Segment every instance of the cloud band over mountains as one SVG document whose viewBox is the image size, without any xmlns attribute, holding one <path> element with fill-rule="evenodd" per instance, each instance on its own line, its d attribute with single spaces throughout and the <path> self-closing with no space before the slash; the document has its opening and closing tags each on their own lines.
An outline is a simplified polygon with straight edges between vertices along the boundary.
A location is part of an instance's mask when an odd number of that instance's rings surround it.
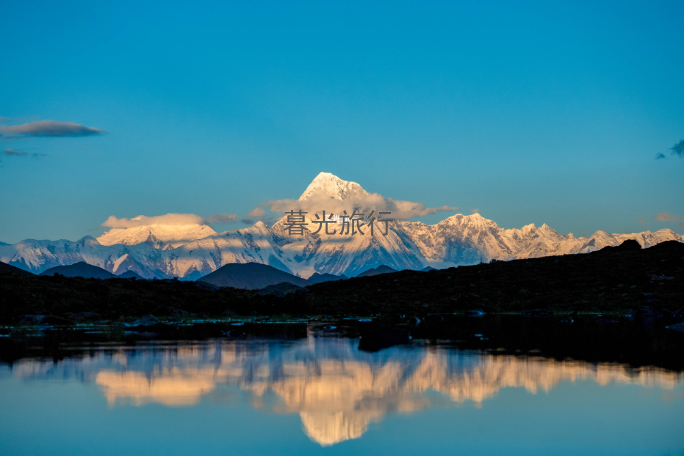
<svg viewBox="0 0 684 456">
<path fill-rule="evenodd" d="M 308 212 L 311 217 L 316 213 L 321 215 L 324 209 L 328 213 L 340 214 L 345 210 L 350 214 L 355 208 L 359 212 L 367 215 L 374 210 L 376 218 L 378 212 L 391 212 L 391 219 L 404 220 L 434 214 L 439 212 L 457 210 L 457 207 L 445 206 L 429 208 L 422 203 L 416 202 L 397 200 L 383 196 L 377 193 L 370 193 L 342 200 L 333 199 L 326 195 L 313 195 L 304 200 L 286 199 L 271 201 L 260 206 L 267 207 L 270 211 L 283 216 L 285 212 L 301 210 Z M 256 211 L 257 207 L 252 212 Z"/>
<path fill-rule="evenodd" d="M 188 214 L 171 213 L 163 215 L 150 217 L 142 215 L 132 218 L 118 218 L 112 215 L 100 226 L 123 229 L 143 226 L 156 225 L 188 225 L 197 224 L 201 225 L 222 224 L 230 223 L 237 220 L 238 214 L 213 214 L 208 217 L 204 217 L 194 214 Z"/>
<path fill-rule="evenodd" d="M 89 127 L 73 122 L 63 122 L 51 120 L 42 120 L 19 125 L 7 126 L 0 126 L 0 134 L 5 135 L 30 136 L 65 137 L 80 137 L 106 134 L 107 132 L 97 128 Z"/>
</svg>

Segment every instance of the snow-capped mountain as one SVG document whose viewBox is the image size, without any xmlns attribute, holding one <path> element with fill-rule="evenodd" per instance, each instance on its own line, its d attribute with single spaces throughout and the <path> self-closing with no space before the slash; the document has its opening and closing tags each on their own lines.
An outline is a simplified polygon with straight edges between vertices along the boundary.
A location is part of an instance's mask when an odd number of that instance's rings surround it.
<svg viewBox="0 0 684 456">
<path fill-rule="evenodd" d="M 78 241 L 45 241 L 27 240 L 11 245 L 0 245 L 0 261 L 37 273 L 52 267 L 84 261 L 116 274 L 133 271 L 145 278 L 178 277 L 195 280 L 229 263 L 258 262 L 307 278 L 316 272 L 354 276 L 366 270 L 383 265 L 396 269 L 422 269 L 427 266 L 440 268 L 472 264 L 493 259 L 504 260 L 591 252 L 607 246 L 618 245 L 628 239 L 636 239 L 644 248 L 669 240 L 684 242 L 684 237 L 668 229 L 629 234 L 615 234 L 599 231 L 587 238 L 559 234 L 544 223 L 540 228 L 532 224 L 518 229 L 505 229 L 478 214 L 467 215 L 456 214 L 434 225 L 405 221 L 392 223 L 386 237 L 377 225 L 374 237 L 364 228 L 366 235 L 327 235 L 310 231 L 300 236 L 289 236 L 284 218 L 270 227 L 261 222 L 247 228 L 218 233 L 205 225 L 153 225 L 111 230 L 96 239 L 88 236 Z M 302 205 L 329 201 L 338 205 L 372 196 L 357 183 L 345 181 L 329 173 L 320 173 L 298 200 Z M 306 220 L 313 231 L 316 227 L 309 213 Z M 329 229 L 340 231 L 341 225 L 331 225 Z"/>
<path fill-rule="evenodd" d="M 158 225 L 153 225 L 143 226 L 128 228 L 116 228 L 106 232 L 97 239 L 100 244 L 108 246 L 117 244 L 130 245 L 135 245 L 147 242 L 152 246 L 158 249 L 166 250 L 170 250 L 190 242 L 217 234 L 212 228 L 206 225 L 195 224 L 183 225 Z"/>
<path fill-rule="evenodd" d="M 300 197 L 300 201 L 308 200 L 316 197 L 321 196 L 342 201 L 357 197 L 365 196 L 369 194 L 356 182 L 345 181 L 330 173 L 322 172 L 315 178 Z"/>
</svg>

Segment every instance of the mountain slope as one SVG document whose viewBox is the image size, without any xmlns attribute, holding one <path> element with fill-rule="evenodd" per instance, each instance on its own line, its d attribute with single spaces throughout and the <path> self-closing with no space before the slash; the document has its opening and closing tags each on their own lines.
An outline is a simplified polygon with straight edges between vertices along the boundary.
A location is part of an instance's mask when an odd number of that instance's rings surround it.
<svg viewBox="0 0 684 456">
<path fill-rule="evenodd" d="M 285 282 L 301 287 L 308 285 L 307 281 L 288 273 L 267 265 L 258 263 L 246 263 L 244 264 L 228 264 L 201 278 L 199 281 L 222 287 L 230 287 L 244 289 L 260 289 Z"/>
<path fill-rule="evenodd" d="M 331 274 L 326 273 L 320 274 L 315 272 L 312 276 L 307 279 L 307 281 L 310 285 L 327 282 L 332 281 L 342 280 L 346 279 L 346 276 L 338 276 Z"/>
<path fill-rule="evenodd" d="M 145 280 L 139 275 L 131 270 L 130 270 L 116 276 L 119 278 L 128 279 L 134 279 Z"/>
<path fill-rule="evenodd" d="M 356 276 L 359 277 L 369 277 L 384 274 L 397 272 L 396 270 L 389 267 L 385 265 L 381 265 L 376 268 L 370 269 L 363 272 Z"/>
<path fill-rule="evenodd" d="M 114 278 L 113 274 L 103 269 L 84 262 L 80 262 L 66 266 L 59 266 L 48 269 L 39 275 L 50 276 L 57 274 L 67 277 L 75 277 L 92 278 L 105 279 Z"/>
<path fill-rule="evenodd" d="M 0 262 L 0 275 L 34 275 L 29 272 L 21 269 L 14 266 L 9 265 L 3 262 Z"/>
</svg>

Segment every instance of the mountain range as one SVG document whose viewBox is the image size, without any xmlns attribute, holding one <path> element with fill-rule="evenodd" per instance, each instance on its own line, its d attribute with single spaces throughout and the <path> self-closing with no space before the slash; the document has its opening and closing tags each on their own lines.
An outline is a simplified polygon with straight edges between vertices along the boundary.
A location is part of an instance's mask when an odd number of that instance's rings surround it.
<svg viewBox="0 0 684 456">
<path fill-rule="evenodd" d="M 561 235 L 545 224 L 540 227 L 531 224 L 518 229 L 505 229 L 476 213 L 471 215 L 456 214 L 434 225 L 408 221 L 391 222 L 386 237 L 376 225 L 375 235 L 324 235 L 305 231 L 304 235 L 289 236 L 285 217 L 269 227 L 260 221 L 247 228 L 217 233 L 207 225 L 151 225 L 112 229 L 97 238 L 87 236 L 77 241 L 60 240 L 54 241 L 29 239 L 10 245 L 0 244 L 0 261 L 34 273 L 41 273 L 51 268 L 83 262 L 100 267 L 116 275 L 131 271 L 144 278 L 181 278 L 194 281 L 230 263 L 262 263 L 306 279 L 315 273 L 354 276 L 383 265 L 396 270 L 452 267 L 490 261 L 586 253 L 634 239 L 644 248 L 669 240 L 684 242 L 684 237 L 668 229 L 628 234 L 613 234 L 600 230 L 589 237 L 576 237 L 572 234 Z M 329 173 L 320 173 L 290 209 L 298 210 L 297 204 L 312 206 L 312 202 L 320 202 L 320 210 L 339 207 L 373 196 L 356 183 L 343 180 Z"/>
</svg>

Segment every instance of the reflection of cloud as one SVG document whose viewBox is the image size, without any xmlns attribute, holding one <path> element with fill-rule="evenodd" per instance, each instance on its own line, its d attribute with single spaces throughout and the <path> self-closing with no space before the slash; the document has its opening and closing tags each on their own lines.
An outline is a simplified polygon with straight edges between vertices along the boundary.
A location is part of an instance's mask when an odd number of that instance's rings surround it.
<svg viewBox="0 0 684 456">
<path fill-rule="evenodd" d="M 100 129 L 89 127 L 72 122 L 64 122 L 49 120 L 41 120 L 43 121 L 30 122 L 22 125 L 6 126 L 0 126 L 0 133 L 4 134 L 28 136 L 83 136 L 100 135 L 108 132 Z"/>
<path fill-rule="evenodd" d="M 213 394 L 219 384 L 232 384 L 251 395 L 254 405 L 264 406 L 263 396 L 271 390 L 282 399 L 271 409 L 276 413 L 299 413 L 306 434 L 314 441 L 324 446 L 363 436 L 370 423 L 377 422 L 389 413 L 409 413 L 446 402 L 472 401 L 477 404 L 496 396 L 501 389 L 524 387 L 528 392 L 549 391 L 562 381 L 590 380 L 602 385 L 617 383 L 672 388 L 681 381 L 683 375 L 655 368 L 630 369 L 616 364 L 592 364 L 581 361 L 557 361 L 552 359 L 472 354 L 453 350 L 403 347 L 388 349 L 377 355 L 357 351 L 358 340 L 323 338 L 309 338 L 296 343 L 281 344 L 219 342 L 185 347 L 157 347 L 153 350 L 121 350 L 114 355 L 99 353 L 93 356 L 52 361 L 21 360 L 14 365 L 13 374 L 20 378 L 73 377 L 98 383 L 109 404 L 129 403 L 138 406 L 155 403 L 171 406 L 191 406 L 200 402 L 202 396 Z M 442 395 L 425 394 L 434 391 Z"/>
<path fill-rule="evenodd" d="M 101 386 L 109 404 L 113 406 L 119 399 L 128 399 L 135 405 L 139 406 L 149 403 L 158 403 L 169 406 L 188 406 L 197 404 L 201 396 L 210 392 L 215 388 L 216 377 L 217 373 L 211 368 L 188 370 L 171 369 L 164 375 L 148 378 L 140 372 L 125 372 L 103 371 L 97 374 L 96 383 Z"/>
<path fill-rule="evenodd" d="M 672 215 L 666 212 L 662 212 L 655 215 L 654 218 L 658 221 L 664 222 L 665 221 L 678 221 L 682 219 L 681 215 Z"/>
</svg>

